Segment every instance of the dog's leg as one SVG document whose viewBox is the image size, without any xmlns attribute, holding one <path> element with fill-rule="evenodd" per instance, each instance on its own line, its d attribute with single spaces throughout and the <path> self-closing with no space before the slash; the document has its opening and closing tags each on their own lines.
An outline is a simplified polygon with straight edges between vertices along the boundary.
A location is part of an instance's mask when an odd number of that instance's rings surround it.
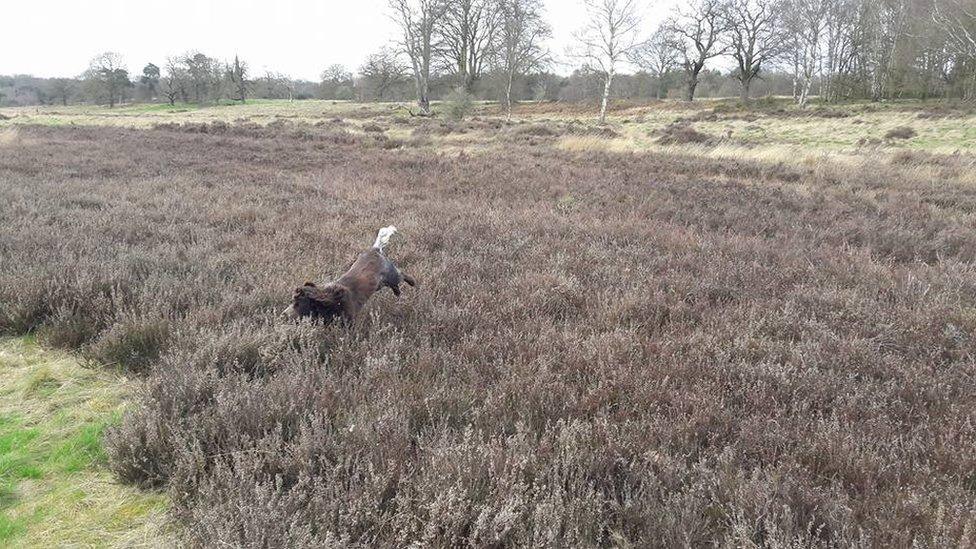
<svg viewBox="0 0 976 549">
<path fill-rule="evenodd" d="M 391 285 L 390 287 L 396 297 L 400 297 L 401 295 L 401 291 L 398 285 Z"/>
<path fill-rule="evenodd" d="M 412 276 L 405 274 L 401 272 L 401 276 L 404 282 L 405 282 L 412 287 L 416 286 L 416 282 L 414 278 Z"/>
</svg>

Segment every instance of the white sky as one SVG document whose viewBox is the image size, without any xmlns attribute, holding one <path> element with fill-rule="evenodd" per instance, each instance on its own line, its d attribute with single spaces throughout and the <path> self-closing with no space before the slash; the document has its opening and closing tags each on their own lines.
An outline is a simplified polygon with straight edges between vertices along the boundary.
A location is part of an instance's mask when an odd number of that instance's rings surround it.
<svg viewBox="0 0 976 549">
<path fill-rule="evenodd" d="M 31 74 L 37 76 L 76 76 L 85 70 L 90 59 L 102 51 L 120 52 L 134 76 L 149 61 L 163 67 L 166 57 L 193 49 L 223 60 L 231 60 L 236 53 L 249 63 L 254 76 L 267 69 L 316 82 L 325 66 L 339 62 L 355 72 L 366 56 L 391 40 L 396 30 L 387 15 L 387 0 L 1 0 L 0 5 L 0 74 Z M 547 17 L 553 29 L 552 50 L 562 59 L 574 31 L 583 24 L 585 11 L 581 0 L 545 0 Z M 675 0 L 644 0 L 642 4 L 645 33 L 665 17 Z M 554 67 L 560 74 L 572 71 L 571 66 Z"/>
</svg>

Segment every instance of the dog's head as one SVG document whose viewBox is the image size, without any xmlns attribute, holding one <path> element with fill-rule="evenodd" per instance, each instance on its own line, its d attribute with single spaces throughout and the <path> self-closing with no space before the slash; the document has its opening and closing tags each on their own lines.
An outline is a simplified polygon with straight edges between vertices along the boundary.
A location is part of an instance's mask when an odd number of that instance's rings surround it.
<svg viewBox="0 0 976 549">
<path fill-rule="evenodd" d="M 306 317 L 329 320 L 341 314 L 348 289 L 338 284 L 333 283 L 320 288 L 311 282 L 307 282 L 302 286 L 296 288 L 293 293 L 292 303 L 282 314 L 291 319 Z"/>
</svg>

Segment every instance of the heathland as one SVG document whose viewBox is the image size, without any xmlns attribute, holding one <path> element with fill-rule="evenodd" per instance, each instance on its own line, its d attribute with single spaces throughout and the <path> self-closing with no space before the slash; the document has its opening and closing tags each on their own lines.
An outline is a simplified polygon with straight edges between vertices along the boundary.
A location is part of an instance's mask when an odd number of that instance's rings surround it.
<svg viewBox="0 0 976 549">
<path fill-rule="evenodd" d="M 1 109 L 0 127 L 0 333 L 69 351 L 104 372 L 126 372 L 119 407 L 77 425 L 91 471 L 113 471 L 117 489 L 148 500 L 133 529 L 153 524 L 153 510 L 165 506 L 176 537 L 197 545 L 288 546 L 764 546 L 966 546 L 976 542 L 976 190 L 976 112 L 964 105 L 935 102 L 859 103 L 799 110 L 773 99 L 746 107 L 727 101 L 619 105 L 607 126 L 593 124 L 593 109 L 561 104 L 522 104 L 511 121 L 486 104 L 463 121 L 416 118 L 397 106 L 321 102 L 257 102 L 243 106 Z M 420 282 L 400 298 L 381 292 L 355 329 L 284 322 L 278 314 L 298 284 L 332 278 L 389 223 L 401 230 L 387 252 Z M 39 449 L 52 483 L 74 483 L 50 450 Z M 32 491 L 5 493 L 3 511 L 31 504 Z"/>
</svg>

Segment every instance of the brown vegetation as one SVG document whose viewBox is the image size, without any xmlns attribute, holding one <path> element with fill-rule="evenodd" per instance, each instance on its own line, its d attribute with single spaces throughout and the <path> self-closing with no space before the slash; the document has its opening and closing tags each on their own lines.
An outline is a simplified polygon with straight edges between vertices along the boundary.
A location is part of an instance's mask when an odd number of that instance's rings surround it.
<svg viewBox="0 0 976 549">
<path fill-rule="evenodd" d="M 657 139 L 657 143 L 664 145 L 697 144 L 708 144 L 713 142 L 715 139 L 708 135 L 698 131 L 690 124 L 681 122 L 668 125 L 660 131 Z"/>
<path fill-rule="evenodd" d="M 108 441 L 113 468 L 125 481 L 166 487 L 190 543 L 250 546 L 627 546 L 954 546 L 970 544 L 976 527 L 976 392 L 973 381 L 976 320 L 976 199 L 968 187 L 937 182 L 899 162 L 796 168 L 656 154 L 570 153 L 505 144 L 476 154 L 452 155 L 417 149 L 386 150 L 371 136 L 281 126 L 267 130 L 183 127 L 154 130 L 25 127 L 0 152 L 0 334 L 37 333 L 43 340 L 148 373 L 137 403 Z M 403 233 L 391 247 L 400 265 L 426 282 L 415 292 L 376 295 L 365 311 L 363 331 L 282 322 L 276 317 L 298 283 L 338 275 L 347 256 L 391 222 Z"/>
<path fill-rule="evenodd" d="M 916 136 L 917 132 L 913 128 L 906 126 L 898 126 L 885 133 L 885 139 L 910 139 Z"/>
</svg>

